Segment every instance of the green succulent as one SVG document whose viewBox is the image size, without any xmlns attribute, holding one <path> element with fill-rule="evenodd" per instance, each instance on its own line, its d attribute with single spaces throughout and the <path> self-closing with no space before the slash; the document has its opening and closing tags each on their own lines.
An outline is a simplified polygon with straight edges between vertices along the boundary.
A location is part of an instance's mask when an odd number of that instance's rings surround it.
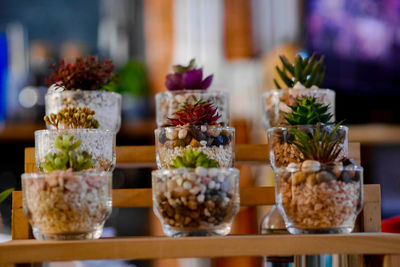
<svg viewBox="0 0 400 267">
<path fill-rule="evenodd" d="M 94 164 L 92 157 L 88 152 L 80 150 L 81 140 L 79 139 L 74 142 L 74 136 L 70 135 L 60 135 L 56 138 L 55 145 L 61 151 L 54 153 L 50 153 L 45 156 L 45 161 L 40 164 L 40 169 L 45 170 L 49 172 L 56 170 L 66 170 L 71 168 L 74 171 L 80 171 L 85 170 L 91 168 Z"/>
<path fill-rule="evenodd" d="M 335 161 L 340 153 L 342 149 L 340 145 L 343 141 L 345 137 L 345 133 L 340 134 L 339 137 L 335 138 L 338 129 L 342 122 L 340 122 L 330 131 L 321 131 L 321 124 L 318 123 L 316 127 L 315 133 L 310 135 L 306 133 L 302 132 L 295 128 L 291 128 L 290 131 L 295 137 L 295 140 L 288 142 L 294 144 L 297 148 L 304 156 L 304 160 L 314 160 L 318 161 L 322 163 L 329 163 Z"/>
<path fill-rule="evenodd" d="M 321 56 L 318 61 L 316 54 L 314 52 L 310 58 L 303 58 L 299 55 L 295 56 L 294 64 L 290 63 L 288 59 L 284 56 L 280 56 L 280 59 L 283 65 L 281 70 L 278 66 L 275 67 L 278 74 L 284 84 L 289 88 L 293 88 L 296 83 L 300 82 L 304 87 L 309 88 L 314 85 L 319 87 L 323 81 L 325 74 L 326 69 L 324 65 L 323 66 L 324 56 Z M 278 82 L 274 79 L 275 86 L 279 89 L 282 88 Z"/>
<path fill-rule="evenodd" d="M 285 118 L 288 123 L 292 125 L 310 125 L 318 123 L 328 123 L 330 119 L 334 116 L 330 113 L 328 113 L 329 105 L 324 105 L 316 102 L 316 97 L 304 97 L 300 99 L 296 99 L 296 104 L 290 107 L 292 111 L 291 113 L 287 113 Z"/>
<path fill-rule="evenodd" d="M 0 203 L 2 203 L 14 190 L 14 188 L 9 188 L 11 189 L 4 190 L 4 191 L 0 193 Z"/>
<path fill-rule="evenodd" d="M 201 150 L 197 150 L 189 149 L 184 152 L 182 156 L 178 156 L 173 160 L 173 164 L 169 167 L 173 169 L 186 167 L 187 168 L 194 168 L 199 167 L 210 168 L 214 168 L 219 166 L 218 162 L 212 159 L 208 158 L 206 154 L 204 154 Z"/>
</svg>

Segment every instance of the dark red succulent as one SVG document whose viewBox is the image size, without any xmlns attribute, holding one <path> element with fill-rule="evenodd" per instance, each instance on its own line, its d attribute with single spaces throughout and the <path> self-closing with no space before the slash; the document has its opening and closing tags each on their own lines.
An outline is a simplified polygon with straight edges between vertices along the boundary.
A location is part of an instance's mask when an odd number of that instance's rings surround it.
<svg viewBox="0 0 400 267">
<path fill-rule="evenodd" d="M 215 124 L 220 117 L 220 116 L 217 112 L 217 108 L 215 108 L 211 102 L 205 102 L 200 99 L 198 101 L 192 104 L 187 103 L 183 105 L 181 109 L 175 112 L 173 118 L 169 118 L 171 124 L 178 126 L 179 125 L 191 124 L 194 125 Z"/>
<path fill-rule="evenodd" d="M 50 85 L 56 83 L 68 90 L 73 90 L 77 89 L 86 90 L 98 90 L 109 83 L 114 80 L 113 67 L 111 60 L 105 60 L 101 63 L 98 58 L 90 55 L 87 59 L 80 57 L 76 59 L 74 64 L 65 62 L 63 59 L 57 67 L 54 63 L 50 67 L 53 71 L 51 75 L 44 80 Z"/>
<path fill-rule="evenodd" d="M 167 75 L 165 84 L 168 89 L 172 91 L 175 90 L 193 89 L 198 90 L 204 90 L 208 88 L 211 84 L 214 75 L 210 75 L 203 80 L 203 73 L 202 68 L 196 70 L 195 59 L 192 59 L 188 66 L 177 65 L 173 66 L 174 73 Z"/>
</svg>

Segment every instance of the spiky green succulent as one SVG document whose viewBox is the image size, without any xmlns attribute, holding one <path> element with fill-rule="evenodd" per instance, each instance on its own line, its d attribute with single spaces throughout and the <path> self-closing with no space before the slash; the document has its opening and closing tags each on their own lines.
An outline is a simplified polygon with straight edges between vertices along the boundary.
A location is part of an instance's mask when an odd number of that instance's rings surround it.
<svg viewBox="0 0 400 267">
<path fill-rule="evenodd" d="M 51 172 L 55 170 L 64 170 L 71 169 L 74 171 L 80 171 L 85 170 L 91 168 L 94 164 L 92 157 L 88 152 L 80 150 L 81 140 L 74 140 L 74 135 L 60 135 L 56 137 L 55 146 L 61 151 L 54 153 L 50 153 L 45 156 L 45 161 L 40 164 L 40 171 L 46 170 L 45 171 Z"/>
<path fill-rule="evenodd" d="M 296 100 L 296 104 L 290 107 L 292 111 L 291 113 L 287 113 L 285 118 L 288 123 L 292 125 L 312 125 L 318 123 L 328 123 L 333 115 L 328 112 L 329 105 L 324 105 L 316 102 L 316 97 L 304 97 Z"/>
<path fill-rule="evenodd" d="M 294 144 L 297 148 L 304 156 L 304 160 L 314 160 L 318 161 L 322 163 L 330 163 L 336 160 L 341 152 L 342 148 L 340 144 L 342 143 L 345 137 L 345 131 L 337 137 L 337 132 L 341 123 L 340 121 L 331 131 L 321 130 L 321 126 L 318 122 L 316 129 L 314 133 L 310 135 L 295 128 L 291 128 L 290 131 L 296 138 L 288 143 Z"/>
<path fill-rule="evenodd" d="M 309 88 L 315 85 L 319 87 L 323 81 L 325 74 L 326 69 L 324 65 L 323 66 L 324 56 L 322 56 L 317 60 L 316 52 L 315 54 L 314 52 L 310 58 L 303 58 L 299 55 L 296 56 L 293 65 L 285 56 L 281 55 L 280 59 L 282 63 L 282 69 L 277 66 L 275 67 L 278 74 L 284 84 L 289 88 L 293 88 L 296 83 L 300 82 L 304 87 Z M 274 81 L 275 85 L 278 89 L 282 88 L 275 78 Z"/>
<path fill-rule="evenodd" d="M 214 168 L 219 166 L 218 162 L 212 159 L 208 158 L 206 154 L 204 154 L 201 150 L 197 150 L 189 149 L 184 152 L 182 156 L 178 156 L 173 160 L 173 164 L 169 167 L 173 169 L 186 167 L 187 168 L 194 168 L 199 167 L 210 168 Z"/>
<path fill-rule="evenodd" d="M 0 193 L 0 203 L 2 203 L 14 190 L 14 188 L 8 188 L 10 189 L 5 190 Z"/>
</svg>

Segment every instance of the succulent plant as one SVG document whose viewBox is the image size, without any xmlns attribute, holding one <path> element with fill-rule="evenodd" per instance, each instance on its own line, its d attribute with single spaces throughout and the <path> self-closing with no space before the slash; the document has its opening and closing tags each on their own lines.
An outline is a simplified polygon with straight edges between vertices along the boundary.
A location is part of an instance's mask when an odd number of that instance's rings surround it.
<svg viewBox="0 0 400 267">
<path fill-rule="evenodd" d="M 299 55 L 295 56 L 294 64 L 290 63 L 288 59 L 284 56 L 279 56 L 282 63 L 282 70 L 277 65 L 275 68 L 282 81 L 288 88 L 293 88 L 299 81 L 304 87 L 309 88 L 314 85 L 320 86 L 324 78 L 326 69 L 323 64 L 324 56 L 321 56 L 318 61 L 316 54 L 314 52 L 310 58 L 303 58 Z M 274 79 L 275 86 L 279 89 L 283 87 Z"/>
<path fill-rule="evenodd" d="M 189 149 L 184 152 L 182 156 L 178 156 L 173 160 L 173 164 L 169 167 L 173 169 L 186 167 L 187 168 L 194 168 L 199 167 L 210 168 L 214 168 L 219 166 L 217 161 L 214 160 L 207 157 L 208 156 L 201 151 L 202 150 L 197 150 Z"/>
<path fill-rule="evenodd" d="M 99 128 L 99 123 L 93 116 L 95 115 L 95 111 L 93 111 L 88 107 L 67 107 L 61 110 L 56 114 L 52 113 L 48 116 L 44 116 L 44 120 L 47 124 L 52 125 L 59 129 L 59 127 L 64 126 L 61 128 L 83 128 L 92 129 Z"/>
<path fill-rule="evenodd" d="M 290 106 L 292 113 L 287 113 L 285 118 L 288 123 L 292 125 L 310 125 L 318 123 L 328 123 L 330 119 L 334 116 L 330 113 L 328 113 L 329 106 L 318 103 L 316 103 L 316 97 L 304 97 L 300 99 L 296 99 L 296 105 Z"/>
<path fill-rule="evenodd" d="M 53 71 L 51 75 L 45 79 L 49 85 L 56 84 L 68 90 L 75 90 L 79 89 L 84 90 L 95 90 L 106 89 L 105 86 L 114 81 L 115 77 L 113 73 L 113 69 L 114 67 L 111 60 L 105 60 L 101 63 L 97 57 L 91 56 L 87 58 L 80 57 L 76 59 L 74 64 L 70 63 L 67 64 L 65 60 L 61 61 L 58 67 L 54 64 L 50 65 L 50 67 Z"/>
<path fill-rule="evenodd" d="M 14 188 L 8 188 L 10 189 L 5 190 L 0 193 L 0 203 L 2 203 L 14 190 Z"/>
<path fill-rule="evenodd" d="M 331 131 L 321 131 L 321 124 L 318 123 L 316 127 L 315 133 L 310 135 L 306 133 L 302 132 L 295 128 L 291 128 L 290 131 L 295 137 L 290 143 L 295 145 L 300 152 L 304 155 L 304 159 L 314 160 L 318 161 L 322 163 L 330 163 L 335 161 L 338 157 L 342 149 L 340 145 L 345 137 L 345 133 L 339 135 L 338 137 L 334 138 L 341 123 L 340 121 Z"/>
<path fill-rule="evenodd" d="M 201 68 L 197 70 L 195 63 L 195 59 L 191 59 L 187 66 L 177 65 L 173 66 L 174 73 L 167 75 L 165 84 L 168 90 L 174 90 L 193 89 L 204 90 L 208 88 L 211 84 L 214 75 L 210 75 L 203 80 L 203 72 Z"/>
<path fill-rule="evenodd" d="M 177 126 L 180 125 L 190 124 L 194 125 L 215 124 L 220 117 L 220 116 L 217 112 L 217 108 L 215 108 L 211 102 L 206 102 L 200 99 L 195 102 L 195 103 L 191 104 L 187 103 L 183 105 L 181 109 L 177 111 L 173 114 L 174 118 L 169 118 L 170 123 Z"/>
<path fill-rule="evenodd" d="M 50 153 L 45 157 L 45 161 L 40 164 L 40 169 L 45 170 L 49 172 L 56 170 L 66 170 L 71 168 L 74 171 L 80 171 L 91 168 L 94 164 L 92 157 L 88 152 L 80 150 L 81 140 L 79 139 L 74 142 L 74 136 L 70 135 L 60 135 L 56 137 L 55 145 L 60 151 L 56 153 Z"/>
</svg>

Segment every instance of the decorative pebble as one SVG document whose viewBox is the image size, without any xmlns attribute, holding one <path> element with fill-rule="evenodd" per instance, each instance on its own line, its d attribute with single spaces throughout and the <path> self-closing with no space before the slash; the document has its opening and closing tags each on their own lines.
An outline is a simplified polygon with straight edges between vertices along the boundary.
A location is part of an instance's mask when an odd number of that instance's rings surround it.
<svg viewBox="0 0 400 267">
<path fill-rule="evenodd" d="M 203 203 L 205 199 L 205 195 L 203 194 L 199 194 L 201 195 L 197 196 L 197 200 L 199 203 Z"/>
<path fill-rule="evenodd" d="M 210 177 L 214 177 L 218 175 L 219 171 L 217 168 L 209 168 L 208 171 L 208 176 Z"/>
<path fill-rule="evenodd" d="M 188 181 L 185 181 L 183 184 L 183 188 L 187 189 L 188 190 L 192 188 L 192 184 Z"/>
<path fill-rule="evenodd" d="M 202 133 L 203 132 L 206 132 L 207 130 L 207 126 L 205 125 L 201 125 L 200 129 Z"/>
<path fill-rule="evenodd" d="M 302 163 L 301 170 L 305 172 L 316 172 L 320 170 L 320 166 L 321 166 L 320 162 L 312 160 L 307 160 Z"/>
<path fill-rule="evenodd" d="M 316 174 L 316 179 L 318 183 L 327 182 L 334 179 L 333 173 L 332 175 L 331 173 L 326 171 L 323 171 Z"/>
<path fill-rule="evenodd" d="M 303 172 L 297 172 L 293 174 L 292 179 L 294 184 L 299 184 L 303 182 L 306 178 L 307 177 L 305 173 Z"/>
<path fill-rule="evenodd" d="M 221 130 L 216 127 L 212 127 L 207 131 L 210 136 L 215 137 L 219 136 L 221 134 Z"/>
<path fill-rule="evenodd" d="M 204 211 L 205 216 L 210 217 L 208 216 L 212 216 L 211 215 L 207 208 L 205 208 Z"/>
<path fill-rule="evenodd" d="M 197 140 L 193 138 L 190 143 L 190 146 L 195 147 L 200 147 L 201 145 Z"/>
<path fill-rule="evenodd" d="M 214 189 L 216 184 L 215 183 L 214 181 L 210 181 L 208 184 L 208 188 L 210 189 Z"/>
<path fill-rule="evenodd" d="M 176 183 L 179 187 L 182 186 L 183 180 L 182 178 L 178 178 L 177 180 L 176 178 Z"/>
<path fill-rule="evenodd" d="M 203 140 L 201 141 L 200 142 L 201 147 L 202 146 L 206 146 L 207 145 L 207 141 Z"/>
<path fill-rule="evenodd" d="M 221 183 L 225 180 L 225 176 L 223 174 L 219 174 L 217 180 L 219 180 L 217 181 Z"/>
<path fill-rule="evenodd" d="M 166 135 L 167 139 L 172 140 L 177 139 L 178 135 L 178 133 L 175 129 L 171 128 L 167 128 L 166 133 Z"/>
<path fill-rule="evenodd" d="M 201 187 L 200 186 L 197 186 L 193 187 L 191 190 L 190 188 L 190 193 L 194 195 L 196 195 L 201 191 Z"/>
<path fill-rule="evenodd" d="M 221 185 L 220 183 L 216 183 L 215 185 L 215 189 L 218 190 L 220 189 Z"/>
<path fill-rule="evenodd" d="M 178 138 L 181 139 L 185 139 L 187 135 L 187 131 L 186 129 L 182 129 L 180 130 L 179 130 L 178 134 Z"/>
<path fill-rule="evenodd" d="M 197 167 L 195 170 L 196 175 L 201 176 L 207 176 L 208 172 L 206 168 L 201 167 Z"/>
</svg>

